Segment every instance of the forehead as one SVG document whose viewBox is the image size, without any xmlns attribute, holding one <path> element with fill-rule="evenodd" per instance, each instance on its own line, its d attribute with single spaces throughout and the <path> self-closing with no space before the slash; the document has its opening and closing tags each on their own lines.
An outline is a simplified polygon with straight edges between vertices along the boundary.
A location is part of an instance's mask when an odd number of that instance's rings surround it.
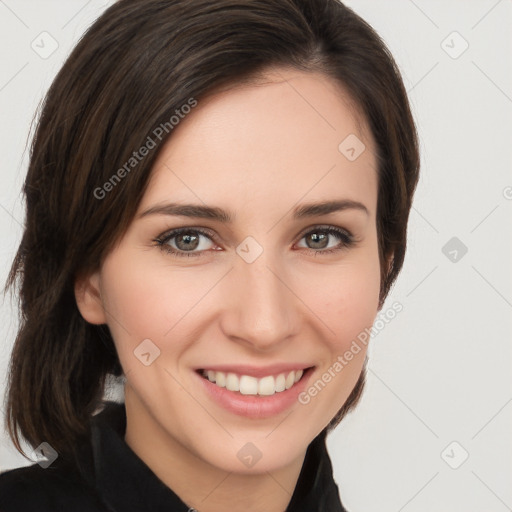
<svg viewBox="0 0 512 512">
<path fill-rule="evenodd" d="M 150 184 L 141 204 L 141 209 L 153 203 L 168 200 L 223 205 L 234 211 L 247 209 L 252 206 L 256 209 L 270 209 L 277 213 L 279 205 L 290 208 L 302 198 L 305 202 L 346 197 L 363 202 L 374 216 L 377 197 L 377 173 L 374 142 L 365 122 L 348 95 L 339 84 L 321 74 L 300 72 L 295 70 L 279 70 L 268 74 L 256 83 L 235 86 L 216 93 L 199 102 L 197 106 L 179 122 L 162 149 L 153 168 Z"/>
</svg>

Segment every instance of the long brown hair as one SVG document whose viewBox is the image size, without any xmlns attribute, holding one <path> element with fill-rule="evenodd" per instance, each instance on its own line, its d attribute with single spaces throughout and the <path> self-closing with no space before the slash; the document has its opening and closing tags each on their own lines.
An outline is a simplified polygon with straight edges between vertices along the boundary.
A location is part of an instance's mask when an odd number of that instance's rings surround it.
<svg viewBox="0 0 512 512">
<path fill-rule="evenodd" d="M 384 42 L 368 24 L 338 0 L 119 0 L 106 10 L 86 32 L 57 75 L 45 97 L 31 147 L 29 167 L 23 189 L 26 202 L 26 219 L 22 238 L 5 286 L 5 291 L 19 283 L 20 324 L 10 361 L 6 406 L 6 422 L 9 434 L 20 454 L 19 432 L 34 448 L 45 440 L 63 457 L 74 456 L 78 439 L 88 434 L 90 420 L 104 398 L 106 376 L 123 374 L 108 326 L 88 324 L 79 313 L 74 296 L 74 281 L 79 274 L 94 271 L 130 225 L 147 186 L 152 166 L 164 142 L 173 135 L 169 119 L 193 98 L 197 102 L 221 88 L 258 78 L 268 68 L 282 66 L 320 72 L 338 81 L 348 91 L 376 141 L 378 166 L 377 229 L 381 270 L 380 308 L 402 266 L 406 248 L 407 223 L 419 171 L 419 154 L 416 130 L 400 73 Z M 140 160 L 121 181 L 111 181 L 160 126 L 167 126 L 157 147 Z M 364 386 L 365 369 L 345 405 L 326 428 L 330 431 L 357 402 Z M 98 190 L 109 190 L 104 200 Z M 391 266 L 385 263 L 392 254 Z"/>
</svg>

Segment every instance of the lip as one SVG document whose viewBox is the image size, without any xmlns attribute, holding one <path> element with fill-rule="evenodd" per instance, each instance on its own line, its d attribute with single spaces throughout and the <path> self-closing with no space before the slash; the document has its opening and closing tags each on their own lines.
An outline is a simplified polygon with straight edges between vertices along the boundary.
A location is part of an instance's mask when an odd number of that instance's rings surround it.
<svg viewBox="0 0 512 512">
<path fill-rule="evenodd" d="M 266 376 L 276 376 L 282 373 L 288 373 L 291 371 L 305 370 L 313 365 L 298 363 L 295 364 L 287 363 L 285 364 L 276 364 L 263 367 L 259 367 L 247 365 L 219 365 L 207 366 L 203 368 L 197 368 L 196 371 L 208 370 L 224 372 L 225 373 L 233 373 L 237 375 L 245 375 L 257 378 L 262 378 Z"/>
<path fill-rule="evenodd" d="M 248 395 L 243 395 L 239 392 L 234 392 L 218 386 L 201 375 L 201 370 L 194 371 L 201 384 L 205 392 L 214 402 L 235 415 L 241 416 L 252 419 L 263 419 L 271 417 L 285 411 L 298 402 L 298 396 L 307 386 L 315 367 L 305 367 L 303 375 L 300 380 L 287 390 L 281 392 L 277 392 L 270 396 Z M 264 373 L 264 375 L 272 375 L 273 367 L 265 367 L 264 372 L 272 371 L 269 373 Z M 291 370 L 296 369 L 303 369 L 299 367 L 287 365 Z M 226 371 L 219 368 L 226 368 L 226 366 L 221 367 L 214 367 L 220 371 Z M 236 366 L 239 372 L 244 367 Z M 284 368 L 283 365 L 278 368 Z"/>
</svg>

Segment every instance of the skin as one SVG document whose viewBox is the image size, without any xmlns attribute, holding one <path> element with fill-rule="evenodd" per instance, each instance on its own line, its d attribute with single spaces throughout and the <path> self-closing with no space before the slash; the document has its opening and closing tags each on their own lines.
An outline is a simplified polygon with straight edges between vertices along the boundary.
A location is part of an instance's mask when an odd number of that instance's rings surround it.
<svg viewBox="0 0 512 512">
<path fill-rule="evenodd" d="M 380 273 L 376 226 L 377 188 L 375 145 L 365 122 L 361 123 L 343 88 L 323 75 L 282 68 L 267 73 L 265 83 L 235 87 L 202 100 L 177 127 L 159 155 L 138 212 L 164 202 L 193 203 L 222 207 L 237 216 L 232 226 L 213 220 L 155 214 L 135 219 L 118 245 L 111 251 L 98 271 L 76 282 L 75 292 L 80 312 L 87 322 L 109 325 L 126 377 L 127 444 L 186 504 L 204 512 L 223 510 L 258 512 L 281 512 L 289 505 L 308 446 L 344 404 L 359 377 L 366 353 L 365 346 L 308 405 L 295 404 L 291 409 L 268 419 L 250 420 L 223 409 L 207 396 L 192 369 L 211 365 L 243 363 L 262 366 L 278 362 L 304 362 L 316 367 L 309 383 L 314 383 L 347 349 L 360 332 L 371 327 L 377 314 Z M 213 241 L 200 234 L 200 245 L 191 249 L 201 256 L 179 257 L 164 251 L 153 240 L 171 229 L 185 227 L 209 229 L 217 237 Z M 354 208 L 295 221 L 290 212 L 299 204 L 347 198 L 365 204 L 369 214 Z M 315 245 L 310 233 L 323 233 L 317 226 L 336 226 L 350 232 L 358 241 L 352 246 L 327 255 L 320 252 L 343 244 L 334 234 L 322 244 Z M 356 134 L 367 148 L 355 161 L 349 161 L 337 147 L 350 134 Z M 247 263 L 235 251 L 248 235 L 254 238 L 264 251 L 253 263 Z M 147 367 L 133 353 L 143 339 L 151 339 L 162 353 Z M 236 454 L 248 441 L 257 446 L 263 456 L 251 469 L 242 464 Z M 184 253 L 186 246 L 175 238 L 166 244 Z"/>
</svg>

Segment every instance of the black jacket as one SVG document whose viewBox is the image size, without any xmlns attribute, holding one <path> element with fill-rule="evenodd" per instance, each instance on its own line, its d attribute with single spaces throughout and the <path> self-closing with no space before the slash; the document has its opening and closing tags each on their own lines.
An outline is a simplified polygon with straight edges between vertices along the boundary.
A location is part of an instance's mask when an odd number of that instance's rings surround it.
<svg viewBox="0 0 512 512">
<path fill-rule="evenodd" d="M 84 458 L 81 462 L 82 467 L 76 470 L 60 462 L 58 457 L 46 470 L 37 464 L 4 472 L 0 476 L 0 512 L 188 512 L 192 510 L 168 487 L 164 484 L 124 441 L 126 422 L 126 412 L 124 404 L 108 401 L 106 407 L 94 417 L 92 422 L 90 444 L 83 447 Z M 297 484 L 286 512 L 346 512 L 341 503 L 337 486 L 333 478 L 331 461 L 326 449 L 324 431 L 309 445 Z"/>
</svg>

